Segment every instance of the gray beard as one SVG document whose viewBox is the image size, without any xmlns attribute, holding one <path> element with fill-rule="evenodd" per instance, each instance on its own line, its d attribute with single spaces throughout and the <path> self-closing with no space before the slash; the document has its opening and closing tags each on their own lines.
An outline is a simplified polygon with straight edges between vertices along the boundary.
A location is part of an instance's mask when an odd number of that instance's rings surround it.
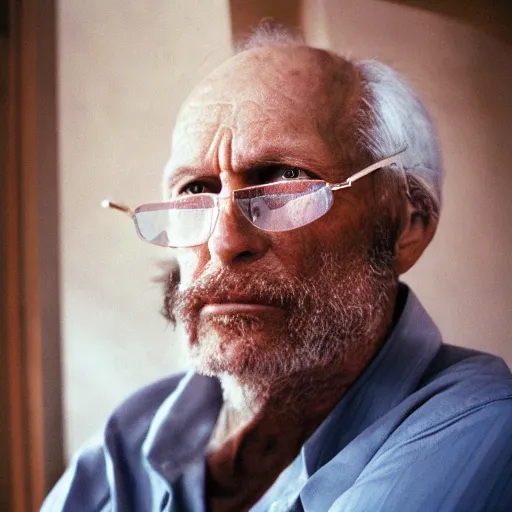
<svg viewBox="0 0 512 512">
<path fill-rule="evenodd" d="M 386 224 L 385 229 L 376 228 L 370 249 L 359 254 L 354 251 L 345 257 L 342 263 L 336 262 L 330 253 L 321 253 L 319 267 L 312 278 L 283 278 L 282 274 L 266 268 L 258 276 L 248 270 L 238 271 L 224 269 L 207 272 L 185 291 L 178 291 L 179 275 L 170 276 L 166 285 L 164 312 L 169 320 L 183 323 L 189 338 L 188 350 L 190 359 L 198 372 L 207 375 L 228 375 L 246 382 L 255 382 L 260 379 L 268 383 L 285 380 L 291 376 L 324 370 L 343 372 L 344 367 L 371 358 L 375 350 L 375 334 L 389 310 L 391 299 L 396 290 L 398 280 L 393 267 L 395 237 Z M 247 314 L 229 315 L 199 320 L 199 311 L 207 299 L 226 300 L 234 293 L 243 294 L 283 309 L 286 313 L 284 322 L 272 324 L 263 321 L 260 316 Z"/>
</svg>

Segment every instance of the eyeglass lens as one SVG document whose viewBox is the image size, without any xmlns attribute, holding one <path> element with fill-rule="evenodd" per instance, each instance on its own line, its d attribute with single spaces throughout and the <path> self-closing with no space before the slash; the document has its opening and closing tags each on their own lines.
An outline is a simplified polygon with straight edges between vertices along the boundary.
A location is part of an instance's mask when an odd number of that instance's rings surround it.
<svg viewBox="0 0 512 512">
<path fill-rule="evenodd" d="M 283 182 L 238 190 L 234 192 L 234 200 L 245 217 L 255 226 L 266 231 L 288 231 L 309 224 L 326 213 L 332 205 L 332 193 L 325 181 L 315 180 L 299 180 L 295 182 Z M 138 231 L 141 237 L 154 244 L 173 247 L 192 247 L 206 242 L 213 231 L 219 212 L 216 196 L 205 194 L 187 196 L 165 203 L 141 206 L 135 212 L 135 220 Z"/>
<path fill-rule="evenodd" d="M 245 217 L 255 226 L 266 231 L 286 231 L 303 226 L 315 220 L 327 212 L 332 202 L 332 193 L 324 181 L 310 181 L 302 180 L 300 181 L 271 184 L 260 187 L 239 190 L 234 193 L 235 200 Z"/>
</svg>

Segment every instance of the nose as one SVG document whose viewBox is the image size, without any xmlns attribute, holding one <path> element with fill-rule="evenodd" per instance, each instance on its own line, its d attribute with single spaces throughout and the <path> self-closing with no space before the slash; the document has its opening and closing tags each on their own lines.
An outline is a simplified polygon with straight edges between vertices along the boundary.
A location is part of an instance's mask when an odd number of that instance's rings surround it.
<svg viewBox="0 0 512 512">
<path fill-rule="evenodd" d="M 270 246 L 270 239 L 269 234 L 253 226 L 243 215 L 239 210 L 237 205 L 230 198 L 223 201 L 221 201 L 219 214 L 215 228 L 208 242 L 208 247 L 211 259 L 223 265 L 231 265 L 241 263 L 250 263 L 255 261 L 264 256 Z"/>
</svg>

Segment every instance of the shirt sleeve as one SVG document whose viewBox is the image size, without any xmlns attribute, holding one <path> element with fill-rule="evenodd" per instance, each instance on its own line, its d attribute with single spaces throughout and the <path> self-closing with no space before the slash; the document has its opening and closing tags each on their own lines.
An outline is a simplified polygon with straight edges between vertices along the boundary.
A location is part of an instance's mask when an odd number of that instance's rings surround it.
<svg viewBox="0 0 512 512">
<path fill-rule="evenodd" d="M 135 487 L 141 495 L 149 494 L 148 483 L 141 453 L 143 443 L 158 408 L 169 397 L 183 377 L 181 374 L 163 379 L 139 390 L 124 401 L 110 416 L 100 434 L 83 447 L 73 459 L 67 470 L 47 497 L 42 506 L 41 512 L 102 512 L 112 509 L 123 511 L 133 509 L 139 510 L 142 506 L 132 504 Z"/>
<path fill-rule="evenodd" d="M 109 510 L 110 497 L 103 446 L 101 442 L 94 440 L 80 451 L 42 504 L 41 512 L 97 512 Z"/>
<path fill-rule="evenodd" d="M 424 428 L 413 423 L 405 423 L 400 431 L 395 432 L 382 447 L 351 487 L 338 498 L 330 508 L 330 512 L 369 511 L 433 511 L 466 512 L 491 511 L 495 512 L 512 510 L 512 400 L 498 400 L 451 417 L 443 414 L 444 420 Z"/>
</svg>

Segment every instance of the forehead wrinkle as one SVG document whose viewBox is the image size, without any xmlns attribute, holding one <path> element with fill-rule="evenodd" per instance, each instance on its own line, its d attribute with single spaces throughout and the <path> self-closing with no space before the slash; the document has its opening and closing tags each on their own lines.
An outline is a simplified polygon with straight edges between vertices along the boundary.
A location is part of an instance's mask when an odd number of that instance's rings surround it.
<svg viewBox="0 0 512 512">
<path fill-rule="evenodd" d="M 200 134 L 203 139 L 210 138 L 218 142 L 218 132 L 224 128 L 234 132 L 241 131 L 246 127 L 240 127 L 249 115 L 252 117 L 251 124 L 268 122 L 269 117 L 261 115 L 264 110 L 261 104 L 255 100 L 234 98 L 229 101 L 206 100 L 200 101 L 186 102 L 181 111 L 177 121 L 173 135 L 173 144 L 175 145 L 178 139 L 192 135 Z M 211 142 L 207 145 L 211 147 Z"/>
<path fill-rule="evenodd" d="M 223 171 L 227 171 L 233 169 L 233 154 L 232 147 L 233 131 L 228 125 L 222 124 L 219 125 L 206 154 L 206 161 L 211 163 L 214 170 L 220 174 Z"/>
</svg>

